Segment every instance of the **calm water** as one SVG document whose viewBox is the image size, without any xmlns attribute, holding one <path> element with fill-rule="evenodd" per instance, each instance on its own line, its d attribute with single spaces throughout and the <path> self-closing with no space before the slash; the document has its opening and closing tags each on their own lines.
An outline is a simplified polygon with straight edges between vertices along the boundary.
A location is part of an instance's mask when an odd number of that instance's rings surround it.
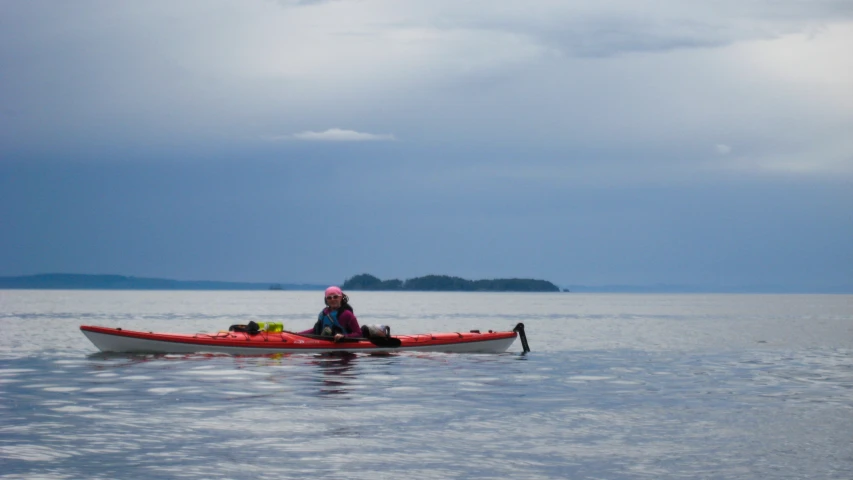
<svg viewBox="0 0 853 480">
<path fill-rule="evenodd" d="M 270 478 L 586 478 L 853 479 L 853 296 L 785 295 L 653 295 L 354 293 L 351 300 L 362 323 L 388 323 L 394 333 L 510 328 L 520 321 L 526 324 L 532 353 L 521 357 L 518 341 L 504 355 L 399 354 L 391 356 L 328 357 L 308 355 L 254 357 L 101 355 L 77 329 L 82 324 L 189 333 L 212 332 L 249 321 L 283 321 L 290 331 L 310 327 L 321 305 L 321 292 L 136 292 L 0 291 L 0 478 Z"/>
</svg>

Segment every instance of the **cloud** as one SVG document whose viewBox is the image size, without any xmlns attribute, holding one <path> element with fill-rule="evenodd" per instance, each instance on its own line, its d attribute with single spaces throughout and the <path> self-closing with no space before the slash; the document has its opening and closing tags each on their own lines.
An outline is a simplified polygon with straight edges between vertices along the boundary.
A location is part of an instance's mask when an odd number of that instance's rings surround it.
<svg viewBox="0 0 853 480">
<path fill-rule="evenodd" d="M 488 4 L 442 0 L 399 3 L 382 1 L 247 0 L 238 6 L 194 0 L 178 4 L 156 0 L 137 8 L 83 0 L 73 8 L 57 8 L 49 1 L 6 2 L 0 29 L 0 70 L 5 73 L 0 99 L 0 157 L 13 158 L 13 152 L 40 152 L 65 158 L 69 148 L 120 151 L 126 144 L 220 150 L 219 145 L 272 141 L 299 145 L 308 142 L 385 142 L 406 139 L 393 154 L 431 163 L 454 149 L 467 165 L 487 157 L 530 168 L 530 158 L 571 171 L 596 170 L 607 155 L 607 176 L 637 168 L 670 176 L 673 163 L 686 168 L 761 152 L 798 152 L 805 162 L 838 164 L 822 157 L 824 146 L 849 136 L 853 97 L 849 47 L 853 33 L 848 2 L 831 0 L 721 0 L 712 4 L 679 0 L 657 2 L 544 0 L 522 5 L 504 0 Z"/>
<path fill-rule="evenodd" d="M 329 3 L 336 0 L 277 0 L 279 4 L 285 7 L 297 7 L 317 5 L 325 3 Z"/>
<path fill-rule="evenodd" d="M 729 145 L 723 144 L 716 144 L 715 148 L 718 154 L 723 155 L 727 155 L 731 153 L 732 149 Z"/>
<path fill-rule="evenodd" d="M 659 0 L 653 4 L 631 0 L 617 0 L 606 2 L 593 2 L 550 0 L 521 4 L 509 2 L 490 2 L 500 7 L 484 8 L 477 2 L 457 2 L 445 0 L 436 0 L 418 6 L 419 19 L 415 20 L 392 7 L 384 13 L 394 12 L 400 20 L 394 25 L 412 28 L 429 23 L 445 32 L 464 30 L 481 33 L 488 32 L 519 36 L 560 51 L 564 56 L 603 57 L 642 52 L 662 52 L 679 49 L 701 49 L 727 46 L 738 42 L 777 38 L 789 34 L 819 31 L 826 23 L 850 20 L 853 14 L 848 2 L 836 0 L 817 0 L 806 2 L 799 0 L 721 0 L 713 3 L 678 0 Z"/>
<path fill-rule="evenodd" d="M 374 134 L 336 128 L 332 128 L 322 132 L 306 131 L 279 138 L 283 138 L 307 141 L 334 142 L 352 142 L 375 141 L 396 141 L 394 135 L 390 134 Z"/>
<path fill-rule="evenodd" d="M 829 154 L 821 156 L 816 160 L 799 152 L 793 153 L 783 153 L 748 156 L 738 156 L 725 160 L 716 166 L 725 170 L 741 173 L 749 173 L 763 175 L 769 174 L 776 175 L 788 175 L 800 177 L 804 176 L 831 175 L 838 179 L 850 176 L 853 172 L 853 157 L 849 153 L 841 152 L 834 156 Z"/>
</svg>

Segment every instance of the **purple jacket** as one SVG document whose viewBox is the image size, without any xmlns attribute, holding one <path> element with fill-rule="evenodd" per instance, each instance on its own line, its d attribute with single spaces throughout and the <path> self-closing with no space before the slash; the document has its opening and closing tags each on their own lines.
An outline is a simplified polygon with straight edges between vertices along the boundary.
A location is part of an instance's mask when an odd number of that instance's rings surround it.
<svg viewBox="0 0 853 480">
<path fill-rule="evenodd" d="M 353 312 L 344 309 L 338 312 L 338 323 L 350 333 L 345 336 L 347 337 L 361 337 L 362 335 L 360 327 L 356 317 Z M 313 334 L 313 328 L 308 330 L 297 332 L 301 334 Z M 328 307 L 322 311 L 322 314 L 326 314 L 330 312 Z"/>
</svg>

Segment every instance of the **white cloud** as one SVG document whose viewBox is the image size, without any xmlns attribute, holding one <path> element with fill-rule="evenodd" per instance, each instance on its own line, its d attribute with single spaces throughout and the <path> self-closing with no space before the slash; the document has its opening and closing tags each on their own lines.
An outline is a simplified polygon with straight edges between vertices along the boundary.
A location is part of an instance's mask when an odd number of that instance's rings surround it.
<svg viewBox="0 0 853 480">
<path fill-rule="evenodd" d="M 305 131 L 285 137 L 291 139 L 307 141 L 340 142 L 382 141 L 392 141 L 396 140 L 393 134 L 374 134 L 336 128 L 332 128 L 321 132 L 309 131 Z"/>
<path fill-rule="evenodd" d="M 723 155 L 727 155 L 731 153 L 732 149 L 729 145 L 723 144 L 716 144 L 715 148 L 718 154 Z"/>
<path fill-rule="evenodd" d="M 850 177 L 853 172 L 853 140 L 845 138 L 839 139 L 831 135 L 817 138 L 816 145 L 806 143 L 802 145 L 788 144 L 774 148 L 765 147 L 753 152 L 735 155 L 727 155 L 706 164 L 713 170 L 731 171 L 761 175 L 777 175 L 782 174 L 800 176 L 833 176 L 837 178 Z"/>
</svg>

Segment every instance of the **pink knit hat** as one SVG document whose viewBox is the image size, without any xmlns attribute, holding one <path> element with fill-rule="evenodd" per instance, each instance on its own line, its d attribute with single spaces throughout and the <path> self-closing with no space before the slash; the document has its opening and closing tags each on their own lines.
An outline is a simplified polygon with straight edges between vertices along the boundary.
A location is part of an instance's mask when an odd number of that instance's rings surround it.
<svg viewBox="0 0 853 480">
<path fill-rule="evenodd" d="M 325 297 L 335 294 L 340 296 L 344 296 L 342 291 L 339 287 L 335 286 L 329 286 L 325 291 Z"/>
</svg>

